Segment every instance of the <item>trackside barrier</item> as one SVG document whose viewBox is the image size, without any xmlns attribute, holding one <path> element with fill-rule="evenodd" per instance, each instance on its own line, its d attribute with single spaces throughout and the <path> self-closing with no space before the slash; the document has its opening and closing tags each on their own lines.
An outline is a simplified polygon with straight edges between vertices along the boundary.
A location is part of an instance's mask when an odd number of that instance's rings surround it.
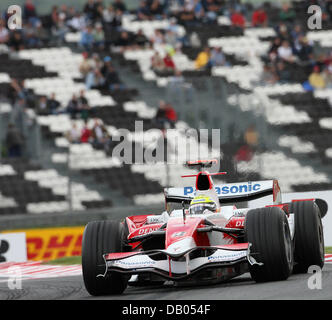
<svg viewBox="0 0 332 320">
<path fill-rule="evenodd" d="M 84 228 L 84 226 L 80 226 L 76 227 L 72 227 L 52 228 L 8 231 L 3 234 L 14 232 L 20 232 L 25 233 L 26 238 L 27 254 L 28 260 L 42 261 L 53 260 L 59 258 L 71 256 L 80 256 L 81 254 L 82 239 Z"/>
</svg>

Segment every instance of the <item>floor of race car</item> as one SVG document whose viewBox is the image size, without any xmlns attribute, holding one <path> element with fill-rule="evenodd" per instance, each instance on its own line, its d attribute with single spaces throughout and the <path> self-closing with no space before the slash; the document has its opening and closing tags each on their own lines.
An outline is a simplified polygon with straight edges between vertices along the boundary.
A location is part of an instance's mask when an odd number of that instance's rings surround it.
<svg viewBox="0 0 332 320">
<path fill-rule="evenodd" d="M 128 287 L 122 295 L 117 296 L 91 297 L 85 290 L 81 275 L 77 275 L 59 276 L 52 278 L 33 279 L 29 278 L 23 279 L 21 289 L 8 289 L 8 278 L 4 277 L 0 278 L 0 300 L 7 299 L 43 299 L 47 300 L 60 299 L 95 299 L 150 300 L 161 299 L 180 300 L 195 299 L 195 300 L 236 299 L 332 299 L 332 263 L 326 263 L 323 269 L 322 276 L 322 288 L 313 290 L 308 288 L 308 281 L 312 274 L 305 274 L 293 275 L 286 281 L 264 283 L 258 284 L 252 281 L 249 274 L 245 274 L 228 282 L 215 285 L 183 288 L 177 288 L 173 286 L 151 287 Z"/>
</svg>

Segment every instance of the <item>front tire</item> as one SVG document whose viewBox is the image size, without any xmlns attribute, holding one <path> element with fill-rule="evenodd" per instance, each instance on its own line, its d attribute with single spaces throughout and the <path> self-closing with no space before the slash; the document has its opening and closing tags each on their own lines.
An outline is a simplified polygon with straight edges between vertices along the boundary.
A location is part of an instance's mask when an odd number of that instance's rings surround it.
<svg viewBox="0 0 332 320">
<path fill-rule="evenodd" d="M 294 243 L 295 249 L 294 255 L 295 261 L 294 272 L 299 273 L 306 273 L 308 269 L 311 265 L 318 265 L 321 269 L 324 265 L 324 242 L 323 229 L 320 211 L 317 205 L 314 201 L 296 201 L 291 203 L 289 209 L 290 213 L 294 213 L 295 227 Z"/>
<path fill-rule="evenodd" d="M 279 207 L 268 207 L 266 208 L 262 208 L 250 210 L 246 215 L 245 226 L 246 241 L 252 244 L 250 250 L 251 253 L 257 262 L 264 264 L 262 265 L 249 265 L 249 269 L 252 279 L 257 282 L 286 280 L 292 272 L 293 264 L 293 255 L 292 244 L 288 222 L 286 215 Z"/>
<path fill-rule="evenodd" d="M 108 253 L 122 252 L 123 248 L 123 241 L 125 234 L 125 228 L 120 222 L 114 221 L 95 221 L 88 223 L 84 230 L 82 244 L 82 264 L 83 278 L 86 289 L 91 295 L 97 296 L 101 295 L 120 294 L 126 289 L 128 281 L 128 277 L 118 272 L 112 272 L 103 277 L 96 277 L 100 274 L 104 274 L 105 270 L 105 263 L 103 259 L 103 254 Z"/>
</svg>

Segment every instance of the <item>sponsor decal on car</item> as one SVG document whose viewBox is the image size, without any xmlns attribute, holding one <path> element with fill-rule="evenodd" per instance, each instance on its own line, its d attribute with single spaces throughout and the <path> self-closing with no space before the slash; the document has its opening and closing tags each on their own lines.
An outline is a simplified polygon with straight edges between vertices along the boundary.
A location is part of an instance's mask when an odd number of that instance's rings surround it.
<svg viewBox="0 0 332 320">
<path fill-rule="evenodd" d="M 240 252 L 238 252 L 223 254 L 216 255 L 212 255 L 208 257 L 208 261 L 211 262 L 229 261 L 236 260 L 246 256 L 247 253 L 244 251 Z"/>
<path fill-rule="evenodd" d="M 151 260 L 133 261 L 128 261 L 125 259 L 121 259 L 123 260 L 118 260 L 110 261 L 107 263 L 108 267 L 116 266 L 120 267 L 138 268 L 150 267 L 156 264 L 156 261 Z"/>
<path fill-rule="evenodd" d="M 182 232 L 177 232 L 173 233 L 171 237 L 174 238 L 181 237 L 185 235 L 186 235 L 186 231 L 180 231 Z"/>
<path fill-rule="evenodd" d="M 250 182 L 244 184 L 230 185 L 225 185 L 221 187 L 217 186 L 215 188 L 217 194 L 220 195 L 235 194 L 239 194 L 251 192 L 258 191 L 261 189 L 261 184 L 257 183 L 253 184 Z M 189 186 L 188 187 L 184 187 L 184 195 L 189 195 L 193 193 L 195 191 L 193 187 Z"/>
</svg>

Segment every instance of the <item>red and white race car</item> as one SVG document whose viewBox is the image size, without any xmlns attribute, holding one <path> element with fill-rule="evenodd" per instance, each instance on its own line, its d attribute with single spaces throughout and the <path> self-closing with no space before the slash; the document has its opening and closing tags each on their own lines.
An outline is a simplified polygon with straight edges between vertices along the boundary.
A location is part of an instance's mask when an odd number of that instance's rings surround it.
<svg viewBox="0 0 332 320">
<path fill-rule="evenodd" d="M 123 221 L 94 221 L 87 224 L 83 235 L 82 254 L 83 277 L 86 289 L 91 295 L 122 294 L 128 285 L 159 285 L 169 280 L 176 284 L 190 284 L 213 283 L 227 280 L 249 271 L 253 280 L 257 282 L 280 280 L 285 280 L 294 272 L 306 272 L 310 265 L 324 266 L 324 239 L 321 219 L 327 212 L 327 203 L 320 199 L 311 199 L 295 200 L 290 203 L 281 203 L 281 193 L 277 180 L 213 185 L 212 176 L 219 173 L 210 173 L 205 169 L 196 174 L 196 186 L 165 189 L 166 209 L 172 203 L 181 203 L 180 209 L 168 210 L 158 215 L 139 215 L 128 217 Z M 261 208 L 252 209 L 246 208 L 238 209 L 233 203 L 250 201 L 268 195 L 273 195 L 273 203 Z M 187 166 L 204 168 L 211 166 L 214 160 L 189 162 Z"/>
</svg>

